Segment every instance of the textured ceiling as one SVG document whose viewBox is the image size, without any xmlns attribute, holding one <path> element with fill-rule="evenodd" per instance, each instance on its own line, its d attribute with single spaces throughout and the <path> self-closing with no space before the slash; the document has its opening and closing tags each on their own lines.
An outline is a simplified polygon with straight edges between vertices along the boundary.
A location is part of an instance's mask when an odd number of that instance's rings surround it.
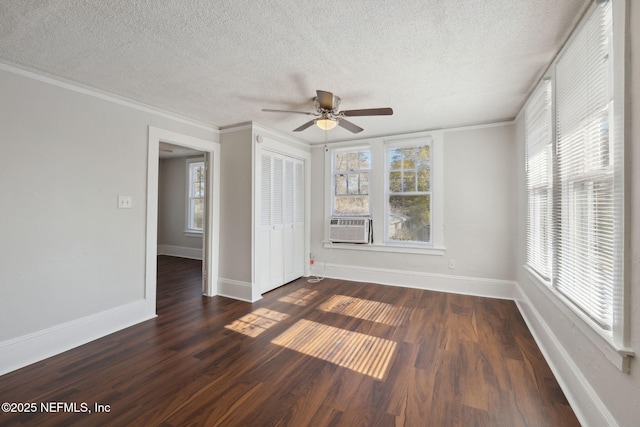
<svg viewBox="0 0 640 427">
<path fill-rule="evenodd" d="M 169 111 L 220 128 L 252 120 L 311 143 L 343 140 L 500 121 L 513 118 L 587 6 L 590 0 L 327 0 L 321 1 L 287 0 L 271 1 L 239 0 L 214 1 L 206 0 L 1 0 L 0 5 L 0 62 L 38 71 Z M 295 135 L 292 130 L 311 118 L 307 116 L 261 112 L 261 108 L 313 111 L 312 99 L 316 89 L 331 91 L 342 98 L 342 109 L 392 107 L 395 115 L 383 117 L 355 117 L 350 120 L 366 130 L 356 136 L 340 127 L 326 133 L 315 126 Z"/>
</svg>

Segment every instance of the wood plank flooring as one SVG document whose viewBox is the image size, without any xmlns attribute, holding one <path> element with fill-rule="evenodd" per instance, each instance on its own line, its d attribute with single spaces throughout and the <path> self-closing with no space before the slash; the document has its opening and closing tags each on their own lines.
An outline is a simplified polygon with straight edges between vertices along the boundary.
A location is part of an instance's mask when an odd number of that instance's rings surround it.
<svg viewBox="0 0 640 427">
<path fill-rule="evenodd" d="M 220 297 L 209 298 L 201 296 L 199 261 L 159 256 L 157 318 L 116 333 L 70 351 L 0 377 L 0 402 L 36 402 L 36 413 L 0 413 L 0 425 L 57 426 L 79 425 L 150 426 L 479 426 L 576 426 L 580 425 L 512 301 L 508 301 L 327 279 L 315 285 L 301 279 L 264 295 L 263 299 L 253 304 Z M 108 405 L 108 412 L 95 412 L 95 404 Z M 55 413 L 42 411 L 41 404 L 60 410 Z M 72 412 L 86 409 L 92 413 Z"/>
</svg>

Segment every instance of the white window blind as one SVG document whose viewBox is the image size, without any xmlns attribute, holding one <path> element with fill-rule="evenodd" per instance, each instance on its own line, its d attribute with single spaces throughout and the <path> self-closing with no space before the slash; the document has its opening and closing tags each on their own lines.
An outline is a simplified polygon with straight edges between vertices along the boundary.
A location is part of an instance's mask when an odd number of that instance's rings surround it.
<svg viewBox="0 0 640 427">
<path fill-rule="evenodd" d="M 615 239 L 615 231 L 622 220 L 622 212 L 616 208 L 615 199 L 621 196 L 622 187 L 614 181 L 615 168 L 622 167 L 621 162 L 614 162 L 613 148 L 617 142 L 612 136 L 613 95 L 610 69 L 611 41 L 611 2 L 599 2 L 570 42 L 556 64 L 556 147 L 557 165 L 554 178 L 559 199 L 554 205 L 554 222 L 556 226 L 557 251 L 554 275 L 554 287 L 604 330 L 612 330 L 615 307 L 614 293 L 622 286 L 616 265 L 621 265 L 622 249 L 620 239 Z"/>
<path fill-rule="evenodd" d="M 540 84 L 529 100 L 525 108 L 525 119 L 527 198 L 527 265 L 547 281 L 551 279 L 552 259 L 552 229 L 551 225 L 552 203 L 552 189 L 551 184 L 553 129 L 552 106 L 551 98 L 552 87 L 550 79 L 545 79 Z"/>
</svg>

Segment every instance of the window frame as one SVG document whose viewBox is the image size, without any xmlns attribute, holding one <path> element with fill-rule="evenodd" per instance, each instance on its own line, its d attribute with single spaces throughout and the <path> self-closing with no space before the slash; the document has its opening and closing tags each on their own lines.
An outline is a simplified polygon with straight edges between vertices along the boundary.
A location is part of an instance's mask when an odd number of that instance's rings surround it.
<svg viewBox="0 0 640 427">
<path fill-rule="evenodd" d="M 185 235 L 198 237 L 202 235 L 204 228 L 195 228 L 194 223 L 194 205 L 196 200 L 202 200 L 203 206 L 206 199 L 206 166 L 204 158 L 192 158 L 190 159 L 186 159 L 186 214 Z M 201 183 L 204 187 L 202 190 L 202 196 L 194 196 L 193 192 L 194 184 L 194 169 L 198 168 L 203 167 L 203 175 Z M 204 223 L 204 211 L 203 213 L 203 225 Z"/>
<path fill-rule="evenodd" d="M 373 167 L 373 161 L 370 146 L 351 146 L 342 148 L 338 148 L 331 150 L 331 196 L 330 215 L 333 217 L 371 217 L 371 175 Z M 349 180 L 347 177 L 347 194 L 336 194 L 337 183 L 336 179 L 340 172 L 347 175 L 350 173 L 359 175 L 363 173 L 368 173 L 368 193 L 361 193 L 349 194 L 348 188 Z M 347 197 L 351 196 L 360 197 L 367 195 L 368 212 L 363 214 L 342 214 L 336 213 L 336 197 Z M 366 151 L 369 155 L 369 160 L 370 164 L 368 169 L 349 169 L 347 164 L 347 171 L 336 171 L 336 159 L 338 154 L 345 153 L 348 155 L 352 153 L 361 153 Z"/>
<path fill-rule="evenodd" d="M 433 247 L 433 240 L 431 231 L 432 227 L 433 197 L 433 188 L 432 184 L 433 178 L 433 160 L 432 156 L 433 148 L 433 142 L 431 137 L 427 136 L 422 138 L 410 139 L 398 141 L 389 141 L 384 144 L 384 176 L 385 180 L 384 193 L 384 241 L 386 245 L 425 247 Z M 430 213 L 429 228 L 429 241 L 418 241 L 394 239 L 389 236 L 390 198 L 395 195 L 398 196 L 429 196 L 429 215 Z M 418 167 L 407 169 L 415 172 L 415 191 L 408 191 L 392 192 L 390 189 L 391 185 L 390 172 L 400 171 L 404 180 L 404 163 L 400 170 L 392 170 L 390 164 L 391 160 L 390 155 L 391 150 L 402 148 L 414 148 L 418 149 L 421 147 L 429 147 L 429 191 L 417 191 L 418 179 Z"/>
<path fill-rule="evenodd" d="M 444 190 L 443 167 L 444 161 L 443 130 L 437 130 L 407 134 L 332 143 L 324 146 L 324 155 L 325 215 L 323 244 L 325 248 L 338 248 L 347 250 L 414 254 L 444 256 L 446 249 L 444 242 Z M 419 139 L 432 138 L 431 162 L 432 166 L 432 214 L 431 245 L 429 246 L 398 242 L 385 242 L 383 237 L 385 224 L 384 217 L 384 194 L 385 170 L 384 166 L 385 144 L 400 143 Z M 329 222 L 332 215 L 333 181 L 333 160 L 334 152 L 338 150 L 346 151 L 365 148 L 371 149 L 371 170 L 369 180 L 370 217 L 372 218 L 373 242 L 368 244 L 331 243 L 329 239 Z"/>
</svg>

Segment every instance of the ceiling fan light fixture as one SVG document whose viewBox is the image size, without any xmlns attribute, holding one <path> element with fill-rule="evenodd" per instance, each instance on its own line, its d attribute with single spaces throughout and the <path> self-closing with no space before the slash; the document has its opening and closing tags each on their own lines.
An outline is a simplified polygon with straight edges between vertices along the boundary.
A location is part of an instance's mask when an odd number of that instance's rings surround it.
<svg viewBox="0 0 640 427">
<path fill-rule="evenodd" d="M 326 130 L 330 130 L 336 127 L 338 123 L 337 119 L 327 118 L 320 118 L 315 120 L 315 124 L 320 128 L 326 131 Z"/>
<path fill-rule="evenodd" d="M 393 111 L 390 107 L 382 108 L 373 108 L 349 110 L 339 110 L 341 99 L 332 93 L 326 91 L 316 90 L 317 95 L 313 100 L 316 111 L 312 112 L 289 110 L 261 109 L 266 112 L 291 113 L 309 115 L 315 116 L 317 118 L 309 120 L 292 131 L 297 132 L 303 131 L 311 127 L 315 124 L 321 129 L 327 131 L 339 126 L 354 134 L 365 130 L 344 118 L 354 116 L 377 116 L 392 115 Z"/>
</svg>

